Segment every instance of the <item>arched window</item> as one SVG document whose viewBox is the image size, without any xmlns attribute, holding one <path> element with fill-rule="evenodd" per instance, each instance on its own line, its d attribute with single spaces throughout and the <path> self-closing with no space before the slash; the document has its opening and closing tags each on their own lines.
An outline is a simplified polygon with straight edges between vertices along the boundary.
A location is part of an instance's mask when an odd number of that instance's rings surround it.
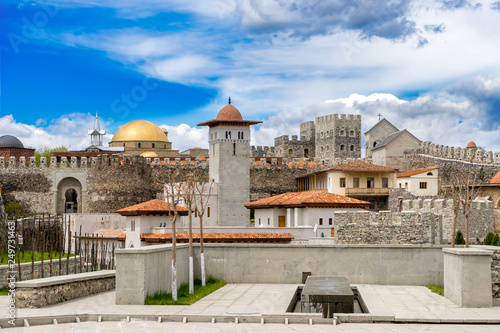
<svg viewBox="0 0 500 333">
<path fill-rule="evenodd" d="M 344 130 L 340 130 L 340 134 L 341 136 L 345 136 L 345 131 Z"/>
<path fill-rule="evenodd" d="M 326 146 L 326 150 L 328 153 L 330 149 L 329 146 Z"/>
<path fill-rule="evenodd" d="M 354 135 L 354 130 L 352 130 L 349 132 L 349 136 L 353 137 Z"/>
<path fill-rule="evenodd" d="M 166 144 L 164 144 L 164 149 L 166 149 Z"/>
<path fill-rule="evenodd" d="M 290 154 L 288 155 L 293 155 L 293 150 L 291 149 L 289 149 L 288 153 Z"/>
<path fill-rule="evenodd" d="M 236 143 L 233 143 L 233 155 L 236 155 Z"/>
<path fill-rule="evenodd" d="M 427 175 L 428 176 L 433 176 L 433 173 L 432 172 L 428 172 Z"/>
<path fill-rule="evenodd" d="M 231 131 L 229 131 L 229 139 L 231 139 Z"/>
<path fill-rule="evenodd" d="M 141 148 L 141 143 L 138 143 L 138 148 Z"/>
<path fill-rule="evenodd" d="M 354 145 L 351 145 L 350 147 L 350 151 L 354 151 Z"/>
<path fill-rule="evenodd" d="M 324 147 L 322 145 L 321 147 L 321 152 L 325 151 L 324 150 Z"/>
<path fill-rule="evenodd" d="M 226 139 L 230 138 L 229 137 L 228 131 L 226 131 L 225 134 Z"/>
<path fill-rule="evenodd" d="M 240 139 L 240 132 L 238 132 L 238 139 Z"/>
<path fill-rule="evenodd" d="M 378 142 L 375 141 L 373 144 L 373 148 L 375 148 L 377 146 Z"/>
<path fill-rule="evenodd" d="M 340 147 L 340 150 L 343 151 L 345 150 L 345 145 L 342 144 Z"/>
<path fill-rule="evenodd" d="M 125 147 L 125 143 L 123 143 L 123 147 Z"/>
<path fill-rule="evenodd" d="M 155 143 L 152 143 L 152 147 L 154 150 L 155 147 Z"/>
<path fill-rule="evenodd" d="M 243 141 L 244 137 L 244 132 L 241 132 L 241 138 Z"/>
</svg>

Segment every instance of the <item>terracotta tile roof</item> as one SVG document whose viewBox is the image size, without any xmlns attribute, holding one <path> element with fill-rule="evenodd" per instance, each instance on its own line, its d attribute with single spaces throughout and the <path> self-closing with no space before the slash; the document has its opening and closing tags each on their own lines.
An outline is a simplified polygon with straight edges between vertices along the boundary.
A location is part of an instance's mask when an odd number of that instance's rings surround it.
<svg viewBox="0 0 500 333">
<path fill-rule="evenodd" d="M 288 242 L 294 239 L 293 235 L 288 233 L 278 234 L 243 233 L 208 233 L 203 235 L 203 240 L 208 243 L 215 242 Z M 172 239 L 172 234 L 146 233 L 148 234 L 141 234 L 141 241 L 154 242 L 171 243 Z M 176 241 L 180 243 L 187 243 L 189 239 L 189 234 L 176 234 Z M 200 238 L 200 234 L 193 234 L 193 242 L 199 242 Z M 125 240 L 125 233 L 116 238 L 120 240 Z"/>
<path fill-rule="evenodd" d="M 202 161 L 206 161 L 207 159 L 201 154 L 196 158 Z"/>
<path fill-rule="evenodd" d="M 422 173 L 437 169 L 437 167 L 434 167 L 430 168 L 422 169 L 409 171 L 402 173 L 398 174 L 397 177 L 397 178 L 408 177 Z"/>
<path fill-rule="evenodd" d="M 369 207 L 370 203 L 368 202 L 323 191 L 307 191 L 305 192 L 290 192 L 267 198 L 251 202 L 244 204 L 247 208 L 252 209 L 267 208 L 284 206 L 285 207 L 302 207 L 306 206 L 321 207 L 339 207 L 350 208 Z"/>
<path fill-rule="evenodd" d="M 359 161 L 355 161 L 345 164 L 339 165 L 330 169 L 324 171 L 332 171 L 355 172 L 369 172 L 386 173 L 386 172 L 393 173 L 397 171 L 392 168 L 385 166 L 377 165 L 369 163 Z"/>
<path fill-rule="evenodd" d="M 494 176 L 490 182 L 492 184 L 500 184 L 500 172 L 498 173 Z"/>
<path fill-rule="evenodd" d="M 216 118 L 216 120 L 243 120 L 241 114 L 238 109 L 231 104 L 228 104 L 220 110 Z"/>
<path fill-rule="evenodd" d="M 172 205 L 164 201 L 156 199 L 152 200 L 138 204 L 115 211 L 124 216 L 149 215 L 168 215 L 171 211 L 173 214 L 173 209 Z M 188 209 L 181 206 L 177 206 L 177 212 L 181 215 L 188 215 Z"/>
</svg>

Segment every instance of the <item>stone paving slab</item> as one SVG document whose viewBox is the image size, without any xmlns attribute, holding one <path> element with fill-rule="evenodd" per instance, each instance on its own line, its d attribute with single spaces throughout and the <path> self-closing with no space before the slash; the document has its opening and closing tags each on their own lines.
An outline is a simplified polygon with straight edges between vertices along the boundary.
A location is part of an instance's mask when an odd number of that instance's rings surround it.
<svg viewBox="0 0 500 333">
<path fill-rule="evenodd" d="M 128 323 L 122 322 L 104 322 L 100 323 L 92 322 L 52 325 L 10 328 L 5 331 L 10 332 L 40 333 L 47 332 L 53 333 L 82 332 L 123 333 L 133 333 L 138 332 L 161 333 L 165 332 L 176 333 L 257 333 L 333 333 L 354 332 L 377 333 L 413 333 L 417 332 L 440 333 L 460 333 L 464 332 L 475 333 L 488 333 L 499 332 L 498 325 L 441 325 L 419 324 L 344 324 L 335 326 L 331 325 L 317 325 L 251 324 L 218 323 L 214 324 L 206 323 L 180 323 L 132 322 Z"/>
</svg>

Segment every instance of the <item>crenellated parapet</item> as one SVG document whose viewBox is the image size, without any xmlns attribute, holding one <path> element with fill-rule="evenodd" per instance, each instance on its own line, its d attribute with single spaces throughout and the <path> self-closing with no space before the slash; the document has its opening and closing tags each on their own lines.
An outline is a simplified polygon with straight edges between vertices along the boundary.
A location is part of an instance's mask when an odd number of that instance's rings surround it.
<svg viewBox="0 0 500 333">
<path fill-rule="evenodd" d="M 429 141 L 422 142 L 418 151 L 414 151 L 413 153 L 428 155 L 439 158 L 454 160 L 479 164 L 496 164 L 500 165 L 500 152 L 484 151 L 483 149 L 475 148 L 471 148 L 451 147 L 435 144 Z"/>
</svg>

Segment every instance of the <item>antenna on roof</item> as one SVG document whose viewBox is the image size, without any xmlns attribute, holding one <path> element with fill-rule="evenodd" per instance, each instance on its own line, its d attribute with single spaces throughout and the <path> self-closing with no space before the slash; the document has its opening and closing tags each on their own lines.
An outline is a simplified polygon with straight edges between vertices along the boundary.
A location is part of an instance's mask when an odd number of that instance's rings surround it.
<svg viewBox="0 0 500 333">
<path fill-rule="evenodd" d="M 229 99 L 228 104 L 231 104 L 231 99 L 229 95 Z"/>
</svg>

